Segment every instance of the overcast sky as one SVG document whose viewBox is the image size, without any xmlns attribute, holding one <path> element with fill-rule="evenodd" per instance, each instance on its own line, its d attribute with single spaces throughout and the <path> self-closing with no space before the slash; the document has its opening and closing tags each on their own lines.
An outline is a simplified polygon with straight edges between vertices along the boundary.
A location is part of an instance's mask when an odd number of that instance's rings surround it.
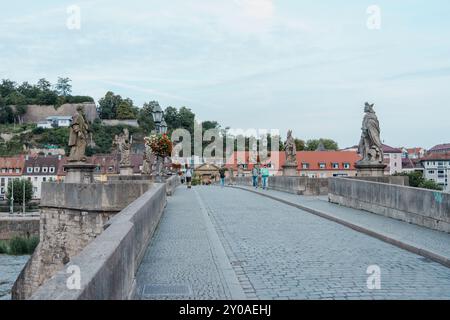
<svg viewBox="0 0 450 320">
<path fill-rule="evenodd" d="M 190 106 L 200 120 L 217 120 L 223 127 L 280 129 L 284 136 L 287 129 L 292 128 L 296 137 L 305 139 L 317 137 L 334 138 L 343 148 L 359 142 L 364 101 L 373 102 L 381 124 L 383 141 L 391 146 L 422 146 L 428 148 L 436 144 L 450 141 L 450 3 L 446 0 L 381 0 L 375 3 L 381 10 L 381 29 L 369 29 L 367 9 L 374 2 L 362 0 L 328 1 L 278 0 L 183 0 L 72 1 L 50 0 L 28 1 L 16 0 L 3 3 L 0 13 L 0 78 L 33 82 L 44 77 L 55 83 L 58 76 L 71 78 L 75 94 L 91 95 L 97 100 L 109 90 L 132 99 L 138 107 L 148 100 L 158 100 L 162 106 Z M 74 16 L 66 11 L 70 5 L 77 5 L 81 11 L 80 29 L 69 29 L 66 22 Z"/>
</svg>

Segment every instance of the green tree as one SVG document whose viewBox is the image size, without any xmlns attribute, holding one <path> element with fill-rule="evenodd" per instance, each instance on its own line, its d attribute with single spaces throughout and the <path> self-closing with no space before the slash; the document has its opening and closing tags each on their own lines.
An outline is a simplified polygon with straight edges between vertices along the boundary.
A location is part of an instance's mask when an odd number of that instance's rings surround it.
<svg viewBox="0 0 450 320">
<path fill-rule="evenodd" d="M 143 107 L 139 110 L 138 119 L 139 126 L 143 129 L 144 133 L 149 134 L 155 128 L 153 118 L 152 112 L 153 112 L 155 106 L 160 104 L 156 101 L 151 101 L 147 103 L 144 103 Z"/>
<path fill-rule="evenodd" d="M 14 179 L 13 181 L 8 184 L 7 193 L 7 198 L 10 204 L 11 198 L 14 194 L 14 203 L 21 204 L 23 203 L 24 189 L 25 191 L 25 204 L 28 204 L 31 199 L 32 199 L 33 191 L 33 187 L 31 182 L 27 179 Z"/>
<path fill-rule="evenodd" d="M 47 80 L 44 78 L 42 78 L 38 80 L 37 85 L 36 85 L 38 89 L 44 92 L 47 91 L 51 91 L 51 83 Z"/>
<path fill-rule="evenodd" d="M 179 110 L 178 115 L 180 120 L 180 124 L 179 122 L 180 127 L 185 129 L 188 130 L 191 134 L 193 137 L 194 129 L 194 125 L 195 115 L 190 108 L 185 107 L 181 107 Z"/>
<path fill-rule="evenodd" d="M 0 95 L 4 97 L 6 97 L 16 90 L 16 83 L 12 81 L 7 79 L 3 79 L 0 85 Z"/>
<path fill-rule="evenodd" d="M 115 95 L 113 92 L 109 91 L 105 94 L 105 97 L 101 98 L 99 101 L 99 115 L 101 119 L 115 119 L 117 115 L 117 110 L 118 106 L 122 103 L 123 99 L 120 95 Z"/>
<path fill-rule="evenodd" d="M 425 180 L 418 186 L 421 188 L 433 190 L 441 191 L 444 189 L 434 181 L 432 180 Z"/>
<path fill-rule="evenodd" d="M 301 151 L 305 150 L 306 146 L 305 141 L 300 139 L 295 138 L 294 140 L 296 147 L 296 149 L 297 151 Z"/>
<path fill-rule="evenodd" d="M 130 119 L 134 119 L 136 118 L 133 108 L 132 102 L 130 103 L 131 100 L 128 99 L 123 101 L 118 105 L 117 110 L 117 114 L 116 118 L 119 119 L 126 120 Z"/>
<path fill-rule="evenodd" d="M 70 95 L 72 91 L 72 87 L 70 83 L 72 81 L 68 78 L 63 78 L 59 77 L 57 81 L 57 83 L 55 87 L 58 94 L 64 97 L 66 97 Z"/>
<path fill-rule="evenodd" d="M 317 150 L 318 146 L 322 143 L 326 150 L 338 150 L 338 143 L 331 139 L 326 139 L 322 138 L 320 139 L 311 139 L 306 142 L 306 147 L 304 148 L 308 151 L 313 151 Z"/>
<path fill-rule="evenodd" d="M 175 108 L 170 106 L 166 108 L 164 112 L 164 118 L 168 126 L 168 130 L 171 131 L 172 131 L 181 127 L 180 122 L 180 118 L 178 112 L 179 111 Z"/>
</svg>

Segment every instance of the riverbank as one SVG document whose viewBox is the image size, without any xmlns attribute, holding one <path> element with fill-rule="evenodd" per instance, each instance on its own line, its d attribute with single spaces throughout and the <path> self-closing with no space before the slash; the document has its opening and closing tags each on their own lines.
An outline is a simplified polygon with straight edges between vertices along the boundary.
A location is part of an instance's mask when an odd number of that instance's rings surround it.
<svg viewBox="0 0 450 320">
<path fill-rule="evenodd" d="M 7 300 L 11 299 L 11 289 L 16 279 L 27 262 L 31 256 L 28 255 L 16 256 L 0 254 L 0 300 Z"/>
</svg>

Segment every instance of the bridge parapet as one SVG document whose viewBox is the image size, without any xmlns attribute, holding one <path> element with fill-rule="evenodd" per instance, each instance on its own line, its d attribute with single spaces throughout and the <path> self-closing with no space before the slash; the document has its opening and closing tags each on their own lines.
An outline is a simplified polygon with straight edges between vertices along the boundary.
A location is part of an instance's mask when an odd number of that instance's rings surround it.
<svg viewBox="0 0 450 320">
<path fill-rule="evenodd" d="M 331 178 L 329 185 L 329 200 L 330 202 L 353 208 L 360 209 L 404 221 L 436 230 L 450 233 L 450 194 L 442 192 L 391 184 L 354 179 L 336 178 Z"/>
</svg>

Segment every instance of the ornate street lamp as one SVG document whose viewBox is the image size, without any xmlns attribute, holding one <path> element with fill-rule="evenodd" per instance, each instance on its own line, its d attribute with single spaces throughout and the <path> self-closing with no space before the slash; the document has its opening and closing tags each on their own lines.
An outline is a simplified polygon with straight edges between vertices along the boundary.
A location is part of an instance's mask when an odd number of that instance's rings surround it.
<svg viewBox="0 0 450 320">
<path fill-rule="evenodd" d="M 163 111 L 159 105 L 158 105 L 153 109 L 152 114 L 155 125 L 157 134 L 158 133 L 160 133 L 160 128 L 161 122 L 163 119 Z"/>
<path fill-rule="evenodd" d="M 160 125 L 160 131 L 162 134 L 166 134 L 167 132 L 168 127 L 166 122 L 163 118 Z"/>
</svg>

